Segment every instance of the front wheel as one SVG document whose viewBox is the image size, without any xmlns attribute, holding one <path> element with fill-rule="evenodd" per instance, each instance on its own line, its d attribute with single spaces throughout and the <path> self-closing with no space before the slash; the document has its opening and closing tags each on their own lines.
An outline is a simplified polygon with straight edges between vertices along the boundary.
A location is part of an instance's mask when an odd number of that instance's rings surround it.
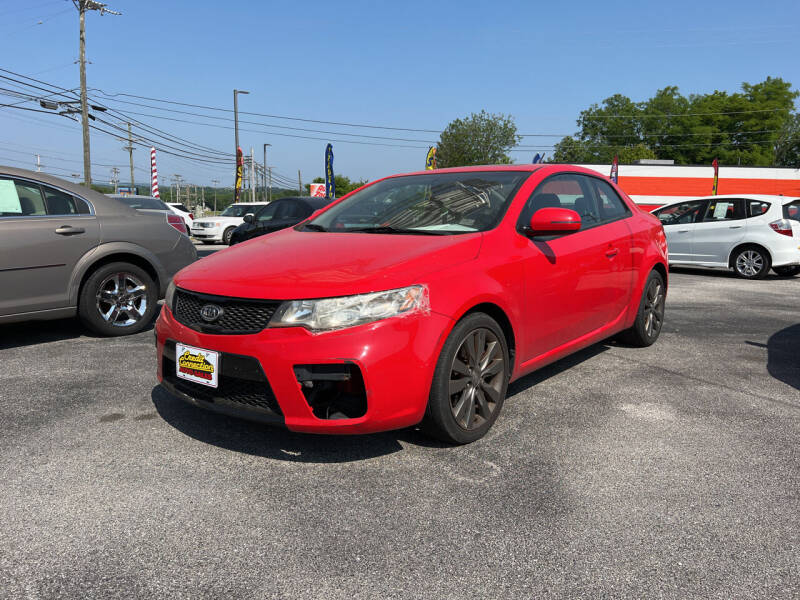
<svg viewBox="0 0 800 600">
<path fill-rule="evenodd" d="M 230 227 L 224 231 L 222 238 L 222 243 L 226 245 L 230 245 L 231 239 L 232 236 L 235 229 L 236 228 Z"/>
<path fill-rule="evenodd" d="M 471 443 L 485 435 L 498 417 L 506 395 L 510 375 L 509 354 L 506 340 L 501 328 L 492 318 L 483 313 L 473 313 L 456 325 L 445 343 L 437 363 L 422 428 L 430 435 L 444 441 L 455 444 Z"/>
<path fill-rule="evenodd" d="M 779 276 L 784 277 L 792 277 L 800 273 L 800 266 L 796 265 L 791 266 L 773 267 L 773 271 Z"/>
<path fill-rule="evenodd" d="M 117 336 L 133 334 L 142 330 L 151 322 L 157 309 L 158 291 L 152 278 L 141 268 L 133 264 L 118 262 L 102 266 L 89 276 L 81 290 L 78 309 L 80 319 L 87 327 L 96 333 L 108 336 Z"/>
<path fill-rule="evenodd" d="M 735 272 L 739 277 L 747 279 L 761 279 L 765 277 L 770 269 L 771 263 L 771 259 L 769 255 L 764 249 L 754 246 L 744 248 L 737 253 L 733 259 L 733 267 Z"/>
<path fill-rule="evenodd" d="M 665 311 L 666 288 L 664 277 L 654 269 L 649 275 L 645 285 L 634 325 L 617 337 L 624 343 L 638 347 L 646 347 L 652 345 L 659 337 L 663 322 Z"/>
</svg>

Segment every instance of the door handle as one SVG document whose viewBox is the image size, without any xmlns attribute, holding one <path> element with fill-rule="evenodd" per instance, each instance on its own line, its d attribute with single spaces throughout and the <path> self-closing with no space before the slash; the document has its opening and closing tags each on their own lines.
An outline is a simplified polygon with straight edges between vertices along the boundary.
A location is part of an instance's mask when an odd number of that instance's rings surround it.
<svg viewBox="0 0 800 600">
<path fill-rule="evenodd" d="M 73 235 L 78 234 L 85 233 L 85 228 L 76 228 L 67 225 L 63 225 L 55 230 L 55 233 L 62 235 Z"/>
<path fill-rule="evenodd" d="M 690 231 L 687 229 L 683 230 L 678 230 L 678 233 L 685 233 Z"/>
<path fill-rule="evenodd" d="M 615 248 L 606 251 L 606 257 L 610 259 L 612 259 L 619 253 L 619 249 Z"/>
<path fill-rule="evenodd" d="M 742 225 L 733 225 L 728 227 L 731 229 L 735 229 L 742 228 Z"/>
</svg>

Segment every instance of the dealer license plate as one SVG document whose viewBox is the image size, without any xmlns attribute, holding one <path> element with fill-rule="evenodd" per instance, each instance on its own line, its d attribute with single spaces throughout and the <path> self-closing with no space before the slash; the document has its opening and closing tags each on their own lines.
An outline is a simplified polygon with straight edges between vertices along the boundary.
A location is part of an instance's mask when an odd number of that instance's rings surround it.
<svg viewBox="0 0 800 600">
<path fill-rule="evenodd" d="M 220 361 L 220 357 L 218 352 L 198 348 L 176 343 L 176 373 L 177 377 L 214 388 L 218 388 L 218 377 Z"/>
</svg>

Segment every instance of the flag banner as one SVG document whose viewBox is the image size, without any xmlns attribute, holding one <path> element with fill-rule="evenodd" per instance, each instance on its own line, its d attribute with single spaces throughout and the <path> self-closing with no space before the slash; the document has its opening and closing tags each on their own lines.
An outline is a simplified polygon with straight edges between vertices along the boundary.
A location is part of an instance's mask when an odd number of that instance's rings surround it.
<svg viewBox="0 0 800 600">
<path fill-rule="evenodd" d="M 542 164 L 546 153 L 541 153 L 543 154 L 536 153 L 536 154 L 533 158 L 532 164 Z"/>
<path fill-rule="evenodd" d="M 241 147 L 237 148 L 236 169 L 236 173 L 234 191 L 234 202 L 239 202 L 240 198 L 240 194 L 242 186 L 243 168 L 243 153 Z"/>
<path fill-rule="evenodd" d="M 425 170 L 436 170 L 436 146 L 431 146 L 427 152 L 425 166 Z"/>
<path fill-rule="evenodd" d="M 160 198 L 160 193 L 159 193 L 157 172 L 156 161 L 156 149 L 153 147 L 151 147 L 151 196 L 156 198 Z"/>
<path fill-rule="evenodd" d="M 334 158 L 332 144 L 328 143 L 326 147 L 325 156 L 325 198 L 335 198 L 335 181 L 333 165 Z"/>
<path fill-rule="evenodd" d="M 712 164 L 714 171 L 712 191 L 712 195 L 718 195 L 718 179 L 719 167 L 718 160 L 715 158 L 712 162 Z"/>
<path fill-rule="evenodd" d="M 615 155 L 612 162 L 610 175 L 610 179 L 616 184 L 618 183 L 618 174 L 619 160 L 617 155 Z"/>
</svg>

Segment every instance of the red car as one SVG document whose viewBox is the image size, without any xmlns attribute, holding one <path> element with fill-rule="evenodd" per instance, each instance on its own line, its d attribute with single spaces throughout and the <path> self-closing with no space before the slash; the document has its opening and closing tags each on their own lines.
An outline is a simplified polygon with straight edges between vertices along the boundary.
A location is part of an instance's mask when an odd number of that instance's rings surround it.
<svg viewBox="0 0 800 600">
<path fill-rule="evenodd" d="M 246 242 L 193 264 L 176 274 L 156 326 L 159 379 L 167 390 L 198 407 L 265 422 L 279 423 L 297 432 L 356 434 L 421 425 L 434 436 L 453 443 L 469 443 L 485 434 L 499 415 L 510 381 L 618 333 L 633 345 L 646 346 L 657 340 L 663 320 L 667 278 L 667 243 L 659 219 L 642 211 L 610 181 L 589 170 L 567 165 L 515 165 L 446 169 L 388 177 L 358 189 L 297 226 Z"/>
</svg>

